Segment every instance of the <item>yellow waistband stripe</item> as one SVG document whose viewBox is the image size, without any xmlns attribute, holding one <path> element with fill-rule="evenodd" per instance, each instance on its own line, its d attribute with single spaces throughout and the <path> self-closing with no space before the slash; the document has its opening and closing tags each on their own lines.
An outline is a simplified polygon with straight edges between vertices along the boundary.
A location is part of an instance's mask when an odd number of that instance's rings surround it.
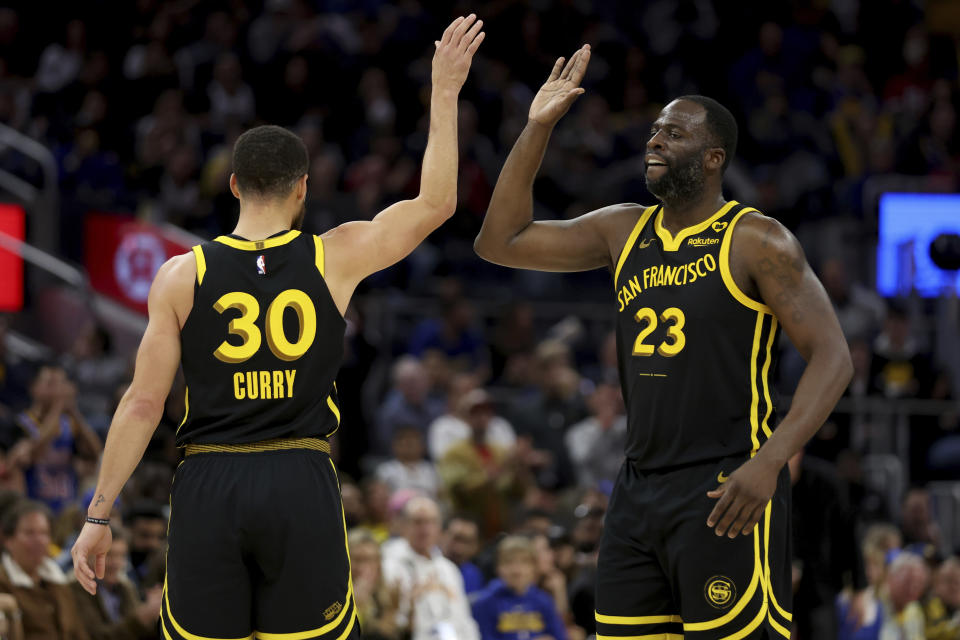
<svg viewBox="0 0 960 640">
<path fill-rule="evenodd" d="M 295 449 L 304 449 L 315 450 L 330 454 L 332 450 L 328 441 L 317 438 L 278 438 L 245 444 L 187 444 L 184 452 L 188 456 L 203 453 L 251 453 Z"/>
<path fill-rule="evenodd" d="M 618 616 L 601 614 L 595 611 L 595 619 L 598 623 L 621 625 L 645 625 L 671 623 L 683 623 L 681 615 L 663 615 L 641 616 Z"/>
<path fill-rule="evenodd" d="M 648 634 L 636 636 L 607 636 L 599 634 L 595 635 L 597 640 L 683 640 L 684 636 L 682 634 L 666 633 L 659 633 L 657 634 Z"/>
</svg>

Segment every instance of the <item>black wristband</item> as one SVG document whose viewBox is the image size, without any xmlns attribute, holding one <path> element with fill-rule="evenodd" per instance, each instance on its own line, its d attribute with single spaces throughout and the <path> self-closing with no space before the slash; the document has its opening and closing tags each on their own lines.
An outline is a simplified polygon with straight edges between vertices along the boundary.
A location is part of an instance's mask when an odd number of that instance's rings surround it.
<svg viewBox="0 0 960 640">
<path fill-rule="evenodd" d="M 87 516 L 86 518 L 86 522 L 98 525 L 109 525 L 110 521 L 109 518 L 105 519 L 98 518 Z"/>
</svg>

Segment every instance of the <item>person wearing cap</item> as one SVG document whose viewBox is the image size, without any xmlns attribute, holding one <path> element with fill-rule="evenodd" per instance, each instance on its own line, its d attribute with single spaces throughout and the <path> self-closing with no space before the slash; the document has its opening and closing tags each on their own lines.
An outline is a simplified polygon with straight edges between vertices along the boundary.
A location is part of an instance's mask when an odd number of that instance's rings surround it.
<svg viewBox="0 0 960 640">
<path fill-rule="evenodd" d="M 477 389 L 465 395 L 462 401 L 463 414 L 470 429 L 470 438 L 453 445 L 438 463 L 438 470 L 444 491 L 456 510 L 469 514 L 480 522 L 482 537 L 488 537 L 502 529 L 506 518 L 507 499 L 522 495 L 524 489 L 531 481 L 530 470 L 524 459 L 532 454 L 528 441 L 520 441 L 512 451 L 488 442 L 488 432 L 494 413 L 492 399 L 485 391 Z"/>
<path fill-rule="evenodd" d="M 430 456 L 437 462 L 455 445 L 471 438 L 471 429 L 469 423 L 470 414 L 478 408 L 493 401 L 485 390 L 478 388 L 475 376 L 464 374 L 452 378 L 448 392 L 448 413 L 441 416 L 431 423 L 428 433 L 428 445 Z M 513 426 L 505 419 L 494 412 L 487 425 L 485 433 L 486 444 L 506 449 L 512 448 L 516 442 L 516 436 Z"/>
</svg>

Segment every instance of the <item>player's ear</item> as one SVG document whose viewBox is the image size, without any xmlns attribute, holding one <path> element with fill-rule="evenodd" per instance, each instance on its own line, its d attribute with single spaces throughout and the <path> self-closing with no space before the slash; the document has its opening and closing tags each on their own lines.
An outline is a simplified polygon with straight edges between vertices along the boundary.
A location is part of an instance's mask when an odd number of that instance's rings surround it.
<svg viewBox="0 0 960 640">
<path fill-rule="evenodd" d="M 726 154 L 724 149 L 719 147 L 713 147 L 705 149 L 705 169 L 709 171 L 719 171 L 721 170 L 726 159 Z"/>
<path fill-rule="evenodd" d="M 308 174 L 304 174 L 297 182 L 295 189 L 296 195 L 298 201 L 303 201 L 306 197 Z"/>
<path fill-rule="evenodd" d="M 231 173 L 229 180 L 230 189 L 235 198 L 240 199 L 240 194 L 238 186 L 237 179 L 235 173 Z"/>
</svg>

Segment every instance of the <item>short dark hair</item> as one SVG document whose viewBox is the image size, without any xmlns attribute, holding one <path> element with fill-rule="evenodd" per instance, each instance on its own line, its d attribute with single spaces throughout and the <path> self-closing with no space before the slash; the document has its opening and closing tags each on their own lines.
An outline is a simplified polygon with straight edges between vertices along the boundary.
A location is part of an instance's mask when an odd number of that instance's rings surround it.
<svg viewBox="0 0 960 640">
<path fill-rule="evenodd" d="M 446 530 L 455 522 L 459 521 L 468 523 L 477 528 L 478 532 L 480 528 L 477 519 L 469 514 L 461 512 L 455 512 L 448 516 L 444 528 Z"/>
<path fill-rule="evenodd" d="M 44 370 L 61 370 L 65 371 L 64 366 L 55 360 L 42 360 L 34 364 L 34 367 L 31 372 L 30 382 L 32 386 L 37 381 Z"/>
<path fill-rule="evenodd" d="M 729 110 L 714 99 L 700 95 L 684 95 L 676 99 L 690 101 L 702 106 L 706 113 L 706 124 L 712 138 L 711 144 L 723 148 L 726 155 L 722 169 L 725 173 L 736 151 L 738 135 L 738 128 L 735 118 Z"/>
<path fill-rule="evenodd" d="M 233 171 L 236 176 L 238 188 L 245 195 L 262 198 L 275 198 L 287 196 L 299 179 L 307 173 L 309 164 L 309 156 L 306 146 L 299 136 L 281 127 L 273 125 L 265 125 L 253 128 L 241 134 L 234 145 L 233 156 Z"/>
<path fill-rule="evenodd" d="M 0 521 L 0 530 L 5 538 L 10 538 L 15 534 L 18 526 L 22 518 L 35 513 L 41 513 L 47 519 L 48 523 L 52 525 L 52 514 L 49 508 L 43 503 L 26 499 L 22 499 L 9 507 L 3 514 L 2 521 Z"/>
</svg>

